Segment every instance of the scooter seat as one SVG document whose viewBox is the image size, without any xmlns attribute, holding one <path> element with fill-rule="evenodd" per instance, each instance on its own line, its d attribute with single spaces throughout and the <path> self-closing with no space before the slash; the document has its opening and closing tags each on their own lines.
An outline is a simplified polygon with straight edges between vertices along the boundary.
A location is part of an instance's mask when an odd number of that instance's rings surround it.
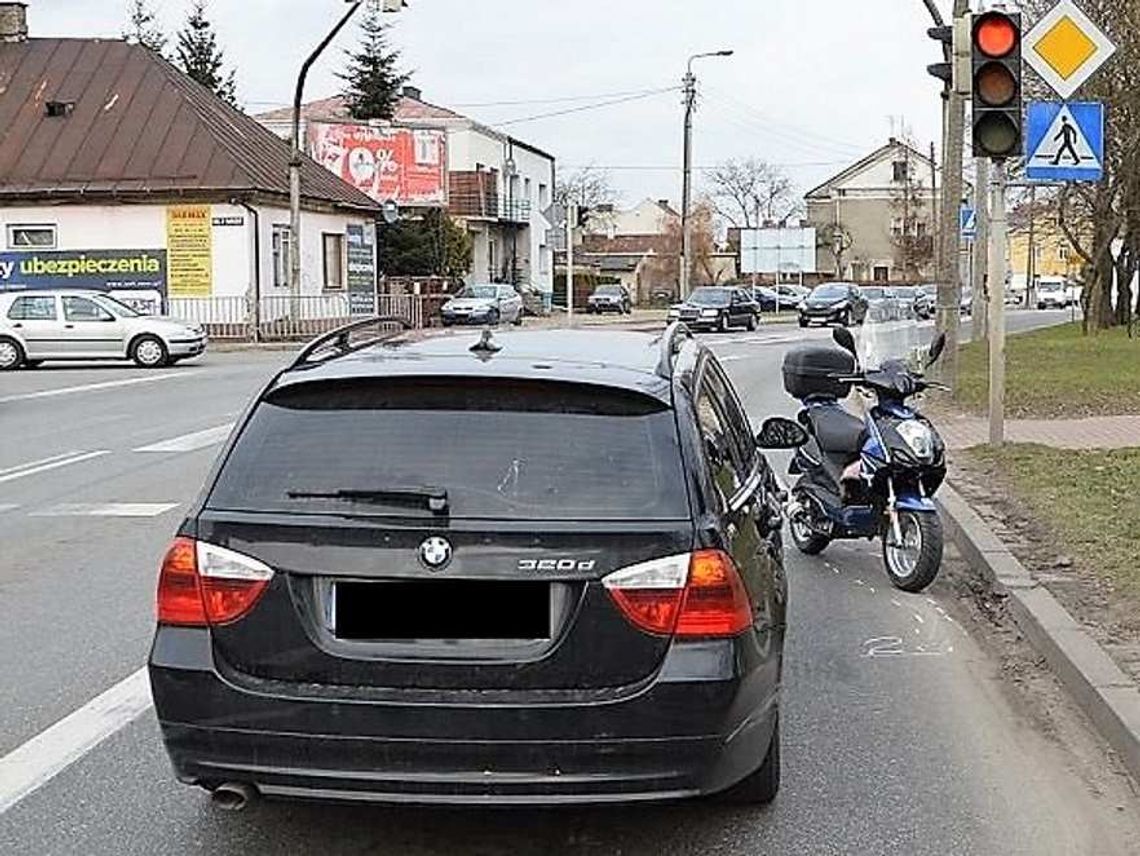
<svg viewBox="0 0 1140 856">
<path fill-rule="evenodd" d="M 850 459 L 858 455 L 864 443 L 865 431 L 864 422 L 837 405 L 831 406 L 816 406 L 809 409 L 808 416 L 810 428 L 823 452 Z"/>
</svg>

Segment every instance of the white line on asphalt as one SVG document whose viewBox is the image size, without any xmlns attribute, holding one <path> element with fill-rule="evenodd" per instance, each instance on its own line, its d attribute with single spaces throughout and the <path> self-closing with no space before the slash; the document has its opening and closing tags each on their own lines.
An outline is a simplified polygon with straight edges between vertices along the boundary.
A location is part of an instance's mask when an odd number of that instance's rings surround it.
<svg viewBox="0 0 1140 856">
<path fill-rule="evenodd" d="M 54 397 L 155 382 L 171 379 L 190 377 L 200 373 L 194 369 L 177 371 L 98 383 L 18 394 L 0 397 L 0 404 L 12 402 Z"/>
<path fill-rule="evenodd" d="M 20 507 L 18 504 L 8 503 L 0 503 L 0 513 L 3 513 L 11 511 L 16 510 Z"/>
<path fill-rule="evenodd" d="M 145 666 L 0 759 L 0 814 L 4 813 L 96 747 L 106 739 L 133 721 L 151 707 L 151 697 Z"/>
<path fill-rule="evenodd" d="M 27 463 L 0 472 L 0 483 L 12 481 L 111 454 L 109 449 L 89 452 L 77 453 L 68 453 L 37 461 Z"/>
<path fill-rule="evenodd" d="M 137 453 L 182 453 L 191 452 L 216 445 L 222 442 L 226 439 L 233 427 L 233 422 L 223 425 L 134 449 Z"/>
<path fill-rule="evenodd" d="M 28 515 L 34 517 L 63 517 L 70 516 L 103 517 L 146 518 L 157 517 L 178 507 L 178 503 L 64 503 Z"/>
</svg>

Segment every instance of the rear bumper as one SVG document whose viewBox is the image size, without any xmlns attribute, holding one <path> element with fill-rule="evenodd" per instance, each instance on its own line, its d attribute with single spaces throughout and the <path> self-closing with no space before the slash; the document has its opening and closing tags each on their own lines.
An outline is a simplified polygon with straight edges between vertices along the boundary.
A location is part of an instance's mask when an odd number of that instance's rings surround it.
<svg viewBox="0 0 1140 856">
<path fill-rule="evenodd" d="M 684 798 L 724 790 L 760 767 L 773 734 L 780 669 L 780 645 L 771 639 L 764 654 L 754 638 L 676 646 L 653 681 L 625 693 L 582 692 L 571 700 L 526 702 L 478 702 L 449 700 L 444 693 L 392 693 L 384 700 L 296 697 L 239 684 L 215 670 L 208 631 L 160 628 L 151 658 L 150 677 L 163 739 L 179 780 L 208 787 L 224 782 L 252 783 L 265 795 L 339 800 L 435 804 L 545 804 L 619 802 Z"/>
</svg>

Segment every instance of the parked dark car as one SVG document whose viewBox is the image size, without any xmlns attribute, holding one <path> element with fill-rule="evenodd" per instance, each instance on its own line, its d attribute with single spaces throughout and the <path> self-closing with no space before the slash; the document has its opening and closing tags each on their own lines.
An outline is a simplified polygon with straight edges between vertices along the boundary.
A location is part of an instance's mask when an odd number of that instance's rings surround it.
<svg viewBox="0 0 1140 856">
<path fill-rule="evenodd" d="M 310 345 L 258 395 L 239 423 L 164 560 L 158 586 L 158 626 L 149 660 L 150 683 L 162 736 L 179 781 L 208 788 L 230 808 L 260 793 L 273 796 L 441 804 L 542 804 L 660 799 L 719 794 L 744 802 L 768 802 L 779 789 L 779 702 L 786 609 L 778 483 L 760 448 L 788 448 L 807 439 L 796 423 L 771 419 L 757 436 L 718 359 L 677 324 L 663 336 L 619 331 L 377 336 L 373 320 L 340 329 Z"/>
<path fill-rule="evenodd" d="M 760 307 L 744 289 L 736 287 L 705 286 L 695 289 L 685 302 L 674 305 L 668 312 L 669 321 L 682 321 L 692 330 L 714 330 L 726 332 L 735 327 L 743 327 L 749 330 L 755 330 L 759 322 Z"/>
<path fill-rule="evenodd" d="M 858 286 L 853 283 L 824 283 L 818 286 L 804 299 L 799 308 L 799 325 L 806 328 L 812 324 L 838 324 L 844 326 L 863 323 L 868 313 L 868 302 Z"/>
<path fill-rule="evenodd" d="M 587 300 L 587 312 L 593 314 L 602 314 L 606 312 L 615 312 L 621 314 L 630 314 L 632 307 L 631 296 L 625 287 L 618 284 L 605 284 L 597 287 Z"/>
<path fill-rule="evenodd" d="M 767 286 L 758 286 L 747 289 L 747 291 L 762 312 L 775 312 L 779 304 L 779 296 L 776 290 Z"/>
</svg>

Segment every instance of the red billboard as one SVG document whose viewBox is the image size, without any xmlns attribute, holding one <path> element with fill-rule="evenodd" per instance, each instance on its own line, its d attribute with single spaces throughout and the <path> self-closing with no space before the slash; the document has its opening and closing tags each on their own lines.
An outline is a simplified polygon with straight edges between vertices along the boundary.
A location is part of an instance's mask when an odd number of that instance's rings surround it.
<svg viewBox="0 0 1140 856">
<path fill-rule="evenodd" d="M 447 173 L 446 134 L 443 130 L 384 127 L 349 123 L 311 123 L 308 132 L 308 148 L 311 156 L 329 170 L 379 202 L 393 200 L 402 206 L 442 206 L 447 204 Z"/>
</svg>

